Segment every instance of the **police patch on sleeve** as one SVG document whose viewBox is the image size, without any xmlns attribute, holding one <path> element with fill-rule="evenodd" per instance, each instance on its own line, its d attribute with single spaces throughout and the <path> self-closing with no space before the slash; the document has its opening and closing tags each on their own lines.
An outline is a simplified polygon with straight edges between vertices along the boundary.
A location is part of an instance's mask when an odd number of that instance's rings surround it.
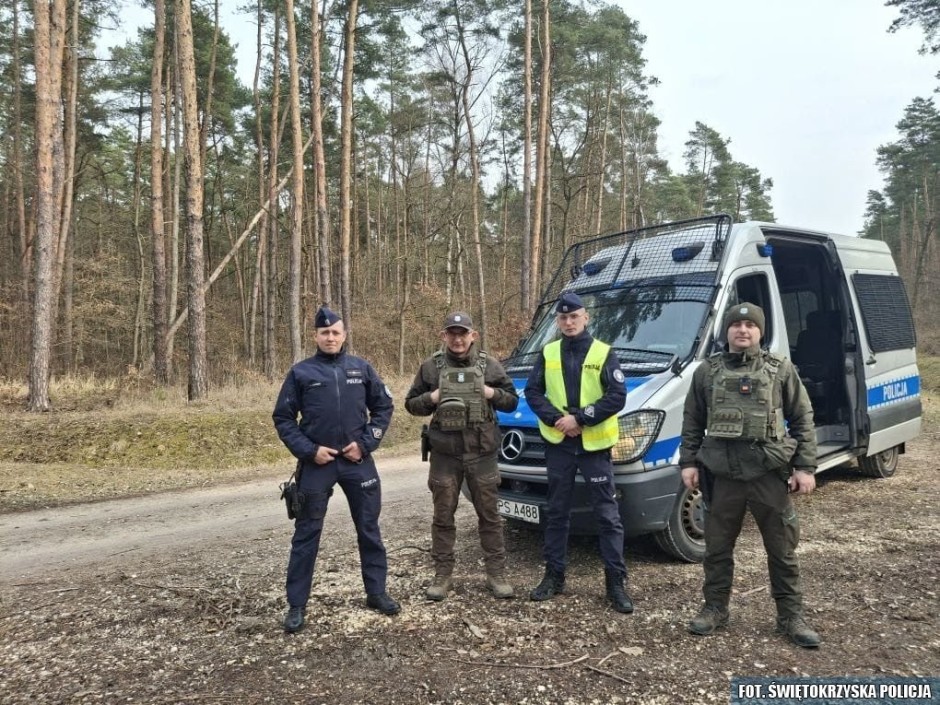
<svg viewBox="0 0 940 705">
<path fill-rule="evenodd" d="M 584 416 L 589 418 L 593 418 L 595 414 L 595 410 L 593 405 L 589 405 L 584 408 L 583 412 Z"/>
<path fill-rule="evenodd" d="M 387 384 L 384 387 L 384 391 L 387 397 L 389 398 L 393 398 L 393 394 Z"/>
<path fill-rule="evenodd" d="M 613 378 L 619 383 L 623 383 L 625 378 L 623 373 L 620 369 L 616 369 L 613 373 Z"/>
<path fill-rule="evenodd" d="M 383 430 L 380 428 L 373 428 L 372 430 L 372 434 L 375 439 L 379 440 L 382 438 L 383 434 Z"/>
</svg>

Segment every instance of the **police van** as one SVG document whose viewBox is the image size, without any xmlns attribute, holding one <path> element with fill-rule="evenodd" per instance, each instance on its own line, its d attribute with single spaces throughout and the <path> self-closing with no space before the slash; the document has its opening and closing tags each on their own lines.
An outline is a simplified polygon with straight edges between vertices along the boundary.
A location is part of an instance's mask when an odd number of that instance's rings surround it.
<svg viewBox="0 0 940 705">
<path fill-rule="evenodd" d="M 813 403 L 820 471 L 855 461 L 860 473 L 881 478 L 893 475 L 906 442 L 918 435 L 921 425 L 920 379 L 915 356 L 915 331 L 906 292 L 886 243 L 763 222 L 734 223 L 724 214 L 585 240 L 568 248 L 535 313 L 530 330 L 504 364 L 521 396 L 533 363 L 545 344 L 559 336 L 552 307 L 563 292 L 577 292 L 590 314 L 589 332 L 614 348 L 626 378 L 627 402 L 619 417 L 620 437 L 612 452 L 616 489 L 626 536 L 652 534 L 662 550 L 684 561 L 701 561 L 704 552 L 703 511 L 700 493 L 683 488 L 677 463 L 684 402 L 694 369 L 723 345 L 722 312 L 733 303 L 748 301 L 761 305 L 767 316 L 762 346 L 793 361 Z M 522 397 L 516 412 L 497 414 L 501 430 L 499 509 L 505 517 L 537 525 L 543 522 L 547 491 L 544 449 L 536 418 Z M 579 474 L 571 521 L 572 533 L 597 533 L 588 496 Z"/>
</svg>

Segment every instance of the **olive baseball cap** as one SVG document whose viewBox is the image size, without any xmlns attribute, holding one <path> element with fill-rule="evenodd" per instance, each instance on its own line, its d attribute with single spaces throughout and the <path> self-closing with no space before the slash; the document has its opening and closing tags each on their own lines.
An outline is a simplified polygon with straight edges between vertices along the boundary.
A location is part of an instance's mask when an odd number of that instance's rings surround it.
<svg viewBox="0 0 940 705">
<path fill-rule="evenodd" d="M 460 328 L 466 330 L 473 330 L 473 325 L 471 315 L 462 311 L 455 311 L 446 316 L 442 329 L 445 330 L 449 328 Z"/>
</svg>

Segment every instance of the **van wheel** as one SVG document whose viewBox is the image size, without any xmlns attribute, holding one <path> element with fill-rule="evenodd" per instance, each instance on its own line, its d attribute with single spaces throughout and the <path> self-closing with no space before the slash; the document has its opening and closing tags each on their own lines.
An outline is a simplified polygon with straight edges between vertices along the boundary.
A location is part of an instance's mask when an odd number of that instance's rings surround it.
<svg viewBox="0 0 940 705">
<path fill-rule="evenodd" d="M 705 548 L 704 535 L 704 510 L 701 492 L 683 487 L 668 521 L 666 528 L 653 535 L 659 548 L 672 556 L 690 563 L 701 562 L 704 557 Z"/>
<path fill-rule="evenodd" d="M 897 445 L 895 446 L 869 457 L 861 457 L 858 459 L 859 471 L 864 475 L 879 478 L 887 478 L 893 476 L 897 469 L 899 454 Z"/>
</svg>

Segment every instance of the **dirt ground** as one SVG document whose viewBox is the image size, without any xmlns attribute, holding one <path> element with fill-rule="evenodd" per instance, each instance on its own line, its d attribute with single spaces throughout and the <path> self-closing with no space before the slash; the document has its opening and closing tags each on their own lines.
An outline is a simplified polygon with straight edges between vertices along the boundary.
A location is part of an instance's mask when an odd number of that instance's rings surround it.
<svg viewBox="0 0 940 705">
<path fill-rule="evenodd" d="M 684 628 L 700 602 L 701 567 L 669 561 L 647 541 L 630 542 L 627 556 L 636 611 L 631 617 L 614 613 L 603 600 L 603 574 L 594 539 L 572 538 L 567 594 L 544 603 L 529 602 L 525 593 L 541 578 L 540 534 L 525 526 L 506 526 L 509 559 L 518 597 L 498 602 L 485 592 L 473 511 L 461 503 L 456 591 L 444 603 L 429 603 L 422 598 L 429 578 L 429 494 L 425 485 L 426 466 L 410 456 L 380 461 L 384 491 L 383 530 L 390 561 L 389 591 L 402 602 L 402 614 L 390 619 L 365 609 L 353 531 L 340 492 L 332 499 L 305 630 L 293 636 L 282 633 L 284 572 L 291 528 L 273 489 L 281 477 L 243 485 L 0 515 L 0 703 L 169 703 L 518 704 L 699 703 L 728 702 L 731 676 L 940 675 L 940 433 L 930 428 L 903 455 L 897 476 L 886 480 L 864 479 L 849 468 L 823 473 L 817 493 L 797 501 L 802 527 L 801 557 L 808 618 L 825 640 L 820 650 L 801 650 L 774 634 L 774 609 L 768 593 L 764 555 L 755 526 L 749 524 L 739 543 L 731 626 L 714 637 L 693 637 Z"/>
</svg>

